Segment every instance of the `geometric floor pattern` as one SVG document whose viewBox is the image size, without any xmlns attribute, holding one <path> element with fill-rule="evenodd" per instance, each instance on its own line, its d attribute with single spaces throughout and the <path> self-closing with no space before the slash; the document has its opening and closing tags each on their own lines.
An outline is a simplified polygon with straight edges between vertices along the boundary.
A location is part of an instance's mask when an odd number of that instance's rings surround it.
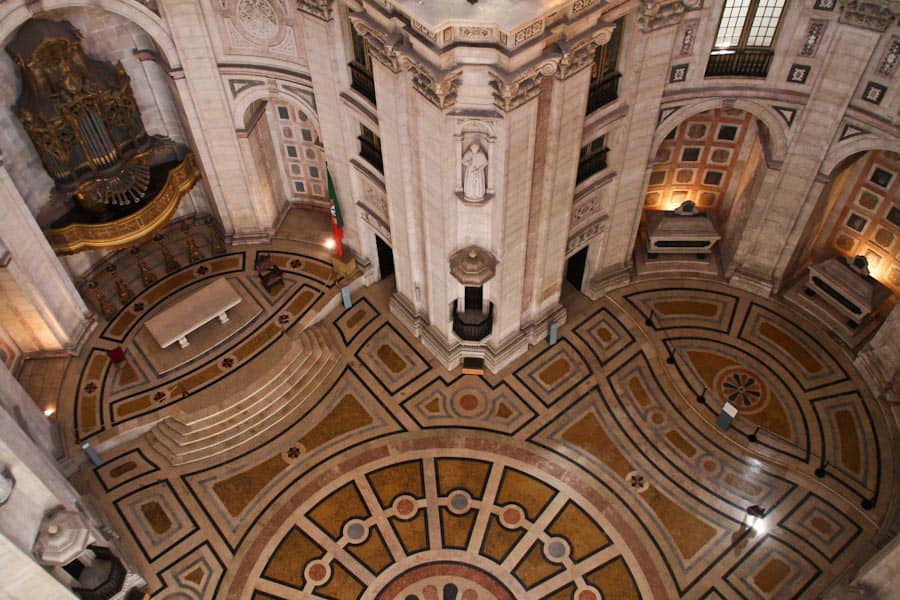
<svg viewBox="0 0 900 600">
<path fill-rule="evenodd" d="M 336 308 L 323 319 L 338 347 L 337 378 L 313 390 L 313 399 L 295 410 L 293 420 L 237 452 L 172 466 L 143 433 L 165 415 L 225 405 L 274 359 L 275 341 L 292 327 L 304 328 L 336 293 L 324 261 L 297 248 L 282 248 L 272 258 L 285 270 L 286 286 L 269 295 L 250 274 L 255 250 L 236 251 L 206 260 L 155 284 L 109 320 L 90 346 L 67 370 L 61 397 L 74 399 L 60 410 L 72 452 L 85 439 L 104 449 L 105 441 L 131 430 L 131 440 L 104 451 L 102 467 L 84 467 L 73 482 L 94 497 L 116 527 L 128 558 L 145 573 L 153 598 L 286 600 L 296 598 L 436 600 L 442 599 L 814 598 L 867 554 L 895 496 L 891 422 L 865 391 L 845 350 L 783 305 L 706 280 L 652 280 L 630 285 L 597 302 L 567 301 L 568 319 L 555 346 L 540 343 L 500 375 L 468 376 L 443 370 L 388 312 L 389 280 L 362 291 L 351 309 Z M 142 318 L 175 294 L 214 277 L 229 277 L 260 310 L 223 343 L 176 368 L 159 373 L 134 341 Z M 132 358 L 126 371 L 108 365 L 104 349 L 122 343 Z M 727 431 L 716 426 L 716 417 L 727 400 L 739 413 Z M 762 518 L 747 516 L 750 505 L 764 507 Z"/>
</svg>

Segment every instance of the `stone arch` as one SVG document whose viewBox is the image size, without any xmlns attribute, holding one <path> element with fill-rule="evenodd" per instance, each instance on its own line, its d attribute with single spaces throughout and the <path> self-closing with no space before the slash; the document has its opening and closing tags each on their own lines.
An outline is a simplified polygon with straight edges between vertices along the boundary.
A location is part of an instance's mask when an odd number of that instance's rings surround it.
<svg viewBox="0 0 900 600">
<path fill-rule="evenodd" d="M 263 181 L 266 175 L 259 173 L 260 182 L 264 188 L 271 188 L 272 198 L 282 198 L 286 201 L 327 209 L 327 190 L 324 155 L 324 149 L 321 145 L 321 129 L 315 109 L 310 101 L 273 85 L 254 85 L 246 88 L 239 93 L 233 105 L 232 112 L 234 125 L 240 136 L 247 136 L 251 143 L 251 152 L 255 152 L 257 159 L 268 155 L 268 162 L 276 166 L 277 176 L 269 176 L 270 181 Z M 269 132 L 264 134 L 257 129 L 257 123 L 254 118 L 269 122 Z M 280 111 L 286 104 L 289 118 L 274 113 L 276 105 Z M 293 138 L 286 138 L 285 128 L 293 133 Z M 271 152 L 263 147 L 271 144 Z"/>
<path fill-rule="evenodd" d="M 787 146 L 787 135 L 784 121 L 773 108 L 752 100 L 739 98 L 738 99 L 712 98 L 707 100 L 703 100 L 681 107 L 669 115 L 658 125 L 653 139 L 650 156 L 653 156 L 668 133 L 688 118 L 708 110 L 723 108 L 732 108 L 742 110 L 753 115 L 766 126 L 768 137 L 768 143 L 765 148 L 768 161 L 780 162 L 784 160 Z"/>
<path fill-rule="evenodd" d="M 271 101 L 282 101 L 296 105 L 312 118 L 318 130 L 320 127 L 317 112 L 313 106 L 306 100 L 279 88 L 266 85 L 254 85 L 241 90 L 236 96 L 233 103 L 233 123 L 236 130 L 243 129 L 246 125 L 249 110 L 258 100 Z"/>
<path fill-rule="evenodd" d="M 48 0 L 41 4 L 42 10 L 33 14 L 23 5 L 18 7 L 5 16 L 0 23 L 0 39 L 7 40 L 27 21 L 36 17 L 43 17 L 54 11 L 76 8 L 98 8 L 126 19 L 142 29 L 155 43 L 168 70 L 180 68 L 180 59 L 172 39 L 164 26 L 161 18 L 139 3 L 120 0 Z"/>
<path fill-rule="evenodd" d="M 830 147 L 820 167 L 820 172 L 828 177 L 834 176 L 845 160 L 855 155 L 874 150 L 881 150 L 894 152 L 900 154 L 900 140 L 883 138 L 874 134 L 863 134 L 834 144 Z"/>
</svg>

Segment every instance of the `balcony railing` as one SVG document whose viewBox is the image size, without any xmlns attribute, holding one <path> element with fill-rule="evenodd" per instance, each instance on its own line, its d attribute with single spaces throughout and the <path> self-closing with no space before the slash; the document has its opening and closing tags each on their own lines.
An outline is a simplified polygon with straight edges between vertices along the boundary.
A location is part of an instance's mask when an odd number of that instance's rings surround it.
<svg viewBox="0 0 900 600">
<path fill-rule="evenodd" d="M 368 99 L 374 104 L 376 104 L 376 96 L 374 82 L 372 74 L 369 70 L 355 62 L 348 63 L 351 73 L 351 87 Z"/>
<path fill-rule="evenodd" d="M 716 53 L 710 55 L 705 74 L 708 77 L 718 76 L 739 77 L 766 77 L 773 53 L 771 50 L 763 50 L 757 49 L 751 50 L 743 49 L 716 54 Z"/>
<path fill-rule="evenodd" d="M 581 182 L 596 173 L 606 169 L 607 165 L 607 160 L 608 148 L 604 150 L 580 161 L 578 165 L 576 184 Z"/>
<path fill-rule="evenodd" d="M 479 341 L 491 334 L 493 322 L 493 303 L 489 302 L 489 308 L 486 314 L 480 311 L 468 310 L 461 312 L 457 312 L 458 301 L 454 299 L 453 308 L 453 331 L 462 339 L 468 341 Z"/>
<path fill-rule="evenodd" d="M 360 143 L 360 156 L 376 168 L 379 172 L 383 173 L 383 161 L 380 147 L 377 146 L 367 139 L 359 135 L 358 139 Z"/>
<path fill-rule="evenodd" d="M 127 573 L 121 561 L 106 547 L 90 546 L 97 558 L 91 568 L 98 569 L 105 563 L 109 566 L 102 581 L 97 581 L 95 586 L 91 588 L 73 587 L 72 591 L 82 600 L 108 600 L 120 592 L 123 586 Z"/>
<path fill-rule="evenodd" d="M 614 101 L 619 97 L 617 92 L 619 80 L 622 74 L 614 73 L 607 76 L 590 86 L 586 114 L 589 114 L 601 107 Z"/>
</svg>

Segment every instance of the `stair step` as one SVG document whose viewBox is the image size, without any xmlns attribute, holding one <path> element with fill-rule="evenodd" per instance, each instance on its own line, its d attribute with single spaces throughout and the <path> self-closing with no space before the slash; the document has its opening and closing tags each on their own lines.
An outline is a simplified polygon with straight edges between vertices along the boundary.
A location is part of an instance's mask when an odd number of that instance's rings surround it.
<svg viewBox="0 0 900 600">
<path fill-rule="evenodd" d="M 315 325 L 294 336 L 291 350 L 264 376 L 265 382 L 251 391 L 246 390 L 243 398 L 239 401 L 194 415 L 166 417 L 148 433 L 149 444 L 173 464 L 183 464 L 218 455 L 256 439 L 303 408 L 312 394 L 330 380 L 338 365 L 334 342 L 330 337 L 331 331 L 327 326 Z"/>
</svg>

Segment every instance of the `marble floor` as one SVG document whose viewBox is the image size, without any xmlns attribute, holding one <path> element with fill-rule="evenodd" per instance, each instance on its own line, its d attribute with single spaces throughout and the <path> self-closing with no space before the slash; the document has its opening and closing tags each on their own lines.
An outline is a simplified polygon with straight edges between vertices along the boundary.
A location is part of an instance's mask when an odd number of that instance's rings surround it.
<svg viewBox="0 0 900 600">
<path fill-rule="evenodd" d="M 22 378 L 41 403 L 58 396 L 57 414 L 69 453 L 86 440 L 101 450 L 102 467 L 83 466 L 72 481 L 93 498 L 114 525 L 129 560 L 143 571 L 153 598 L 227 599 L 368 598 L 411 600 L 698 598 L 815 598 L 846 570 L 868 557 L 891 516 L 896 431 L 862 384 L 846 351 L 806 320 L 774 300 L 755 297 L 707 278 L 642 280 L 593 303 L 569 288 L 563 299 L 569 316 L 556 345 L 538 344 L 503 373 L 469 377 L 442 369 L 388 311 L 391 279 L 359 291 L 351 309 L 342 309 L 326 253 L 301 237 L 281 236 L 269 247 L 236 247 L 188 264 L 145 287 L 129 279 L 136 295 L 100 324 L 83 352 L 43 379 L 31 360 Z M 185 355 L 161 351 L 142 335 L 141 322 L 186 292 L 216 277 L 229 277 L 245 299 L 229 330 L 200 331 Z M 285 273 L 285 285 L 267 293 L 251 270 L 258 252 L 269 252 Z M 726 431 L 715 424 L 725 400 L 737 405 L 738 416 Z M 128 362 L 111 366 L 105 349 L 123 345 Z"/>
</svg>

